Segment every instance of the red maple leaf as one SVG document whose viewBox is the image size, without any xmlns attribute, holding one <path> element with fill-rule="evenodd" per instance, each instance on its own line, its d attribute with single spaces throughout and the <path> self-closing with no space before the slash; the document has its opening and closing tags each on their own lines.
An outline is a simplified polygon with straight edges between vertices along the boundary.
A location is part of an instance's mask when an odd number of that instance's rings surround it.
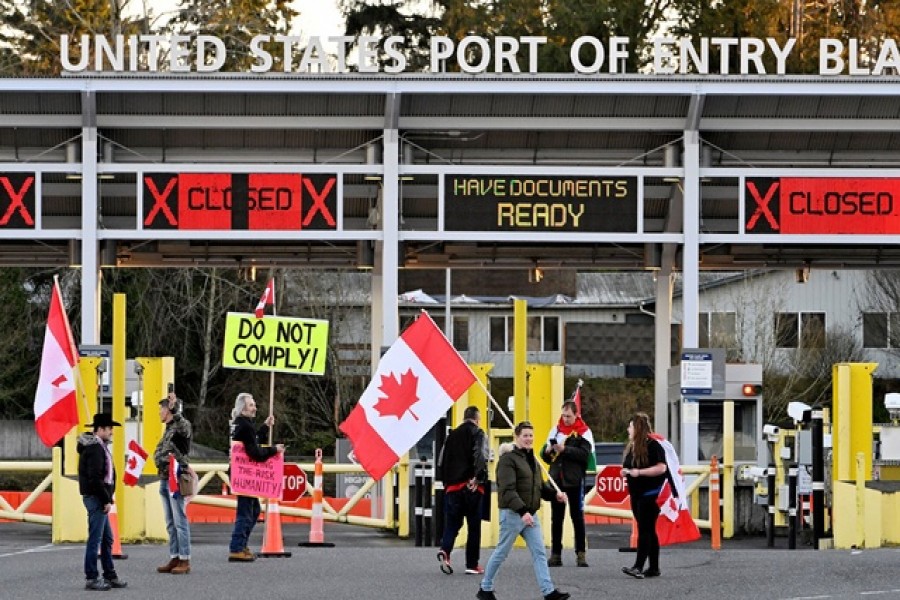
<svg viewBox="0 0 900 600">
<path fill-rule="evenodd" d="M 399 381 L 393 373 L 389 375 L 381 375 L 381 384 L 378 389 L 386 395 L 382 397 L 373 405 L 381 417 L 392 415 L 400 420 L 407 411 L 418 421 L 417 415 L 410 408 L 419 401 L 417 394 L 418 377 L 409 368 L 406 373 L 402 374 Z"/>
<path fill-rule="evenodd" d="M 136 469 L 137 464 L 137 460 L 135 456 L 130 456 L 128 460 L 127 467 L 128 470 L 132 471 Z"/>
</svg>

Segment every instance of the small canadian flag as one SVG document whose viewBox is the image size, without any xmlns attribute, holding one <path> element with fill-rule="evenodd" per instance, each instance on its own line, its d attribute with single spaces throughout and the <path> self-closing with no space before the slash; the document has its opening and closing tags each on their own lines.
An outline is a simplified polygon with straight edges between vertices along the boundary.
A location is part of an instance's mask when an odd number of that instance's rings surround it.
<svg viewBox="0 0 900 600">
<path fill-rule="evenodd" d="M 134 486 L 138 483 L 146 461 L 148 454 L 134 439 L 129 441 L 125 465 L 125 472 L 123 478 L 123 483 L 130 486 Z"/>
<path fill-rule="evenodd" d="M 264 315 L 265 307 L 268 305 L 272 305 L 274 310 L 275 301 L 274 288 L 274 278 L 270 278 L 255 310 L 255 314 L 256 318 L 262 318 Z"/>
</svg>

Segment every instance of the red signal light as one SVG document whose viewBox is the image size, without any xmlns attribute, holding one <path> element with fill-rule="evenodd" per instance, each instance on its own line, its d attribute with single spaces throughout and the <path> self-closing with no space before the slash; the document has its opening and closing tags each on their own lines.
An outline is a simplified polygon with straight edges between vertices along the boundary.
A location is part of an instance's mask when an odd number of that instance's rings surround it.
<svg viewBox="0 0 900 600">
<path fill-rule="evenodd" d="M 748 397 L 753 396 L 757 396 L 761 394 L 762 388 L 762 384 L 743 384 L 742 389 L 743 395 Z"/>
</svg>

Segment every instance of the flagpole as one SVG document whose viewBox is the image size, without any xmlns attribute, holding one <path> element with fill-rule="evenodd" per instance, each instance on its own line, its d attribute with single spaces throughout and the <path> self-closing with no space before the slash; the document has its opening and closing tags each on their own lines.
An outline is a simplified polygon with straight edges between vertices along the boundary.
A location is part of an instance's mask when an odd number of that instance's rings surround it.
<svg viewBox="0 0 900 600">
<path fill-rule="evenodd" d="M 275 378 L 275 370 L 270 371 L 269 392 L 269 415 L 274 416 L 274 400 Z M 275 302 L 275 297 L 274 276 L 272 279 L 273 286 L 272 287 L 272 315 L 277 317 L 277 306 Z M 273 444 L 274 436 L 274 423 L 269 429 L 269 437 L 268 442 L 270 446 Z"/>
<path fill-rule="evenodd" d="M 495 407 L 511 429 L 516 428 L 509 417 L 481 380 L 476 378 L 476 380 L 491 402 L 494 407 Z M 547 469 L 540 460 L 534 460 L 538 465 L 545 476 L 557 493 L 562 493 L 562 491 L 554 480 L 550 477 Z"/>
</svg>

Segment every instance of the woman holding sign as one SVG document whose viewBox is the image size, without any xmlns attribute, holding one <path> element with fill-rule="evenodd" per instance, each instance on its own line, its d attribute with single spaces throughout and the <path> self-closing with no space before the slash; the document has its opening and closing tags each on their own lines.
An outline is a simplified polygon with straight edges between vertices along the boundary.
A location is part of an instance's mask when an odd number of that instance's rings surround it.
<svg viewBox="0 0 900 600">
<path fill-rule="evenodd" d="M 255 462 L 264 462 L 275 454 L 284 452 L 284 444 L 278 444 L 274 447 L 261 447 L 267 441 L 269 429 L 274 423 L 274 415 L 269 415 L 262 426 L 257 429 L 254 421 L 257 411 L 257 405 L 252 395 L 248 393 L 239 393 L 231 414 L 230 431 L 230 441 L 242 443 L 247 456 Z M 248 541 L 261 511 L 261 505 L 257 497 L 237 495 L 236 517 L 229 549 L 229 562 L 253 562 L 257 557 L 248 549 Z"/>
</svg>

